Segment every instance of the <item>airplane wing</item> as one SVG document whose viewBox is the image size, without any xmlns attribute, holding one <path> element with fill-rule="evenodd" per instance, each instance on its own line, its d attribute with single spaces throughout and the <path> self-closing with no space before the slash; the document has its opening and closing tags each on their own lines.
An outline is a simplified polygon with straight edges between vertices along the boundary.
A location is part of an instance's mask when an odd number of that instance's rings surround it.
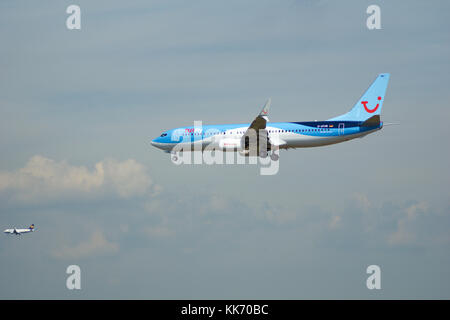
<svg viewBox="0 0 450 320">
<path fill-rule="evenodd" d="M 271 102 L 271 101 L 270 97 L 266 102 L 263 108 L 259 114 L 253 121 L 245 133 L 243 137 L 244 140 L 247 135 L 248 137 L 249 131 L 250 129 L 254 130 L 258 134 L 260 130 L 264 130 L 265 132 L 266 137 L 268 137 L 268 134 L 266 130 L 266 125 L 269 120 L 268 118 L 268 114 Z M 268 138 L 268 149 L 270 146 L 270 148 L 274 146 L 278 147 L 282 146 L 286 144 L 286 142 L 278 137 L 270 137 L 270 141 Z M 246 141 L 245 145 L 247 148 L 247 143 Z"/>
<path fill-rule="evenodd" d="M 260 130 L 264 130 L 263 131 L 267 137 L 266 124 L 269 121 L 268 116 L 268 112 L 270 107 L 271 101 L 270 97 L 266 102 L 263 108 L 259 114 L 253 121 L 248 128 L 244 134 L 242 138 L 242 143 L 245 149 L 247 150 L 250 146 L 249 140 L 252 135 L 256 134 L 257 136 L 258 141 L 257 145 L 259 146 L 259 136 Z M 251 130 L 255 130 L 252 133 Z"/>
</svg>

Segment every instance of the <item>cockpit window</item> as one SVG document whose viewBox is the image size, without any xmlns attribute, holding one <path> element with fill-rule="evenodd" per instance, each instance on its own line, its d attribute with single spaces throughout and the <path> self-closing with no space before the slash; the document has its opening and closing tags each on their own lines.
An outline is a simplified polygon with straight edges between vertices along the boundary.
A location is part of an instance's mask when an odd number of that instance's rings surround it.
<svg viewBox="0 0 450 320">
<path fill-rule="evenodd" d="M 164 137 L 167 136 L 167 133 L 163 133 L 163 135 L 162 133 L 160 137 Z"/>
</svg>

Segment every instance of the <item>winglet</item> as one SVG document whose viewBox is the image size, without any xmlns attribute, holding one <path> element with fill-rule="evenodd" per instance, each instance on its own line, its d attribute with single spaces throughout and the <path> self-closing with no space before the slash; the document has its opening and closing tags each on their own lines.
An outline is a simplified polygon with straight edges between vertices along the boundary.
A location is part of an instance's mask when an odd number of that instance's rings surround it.
<svg viewBox="0 0 450 320">
<path fill-rule="evenodd" d="M 266 102 L 264 106 L 259 115 L 259 116 L 263 118 L 267 121 L 268 121 L 268 114 L 271 102 L 271 98 L 269 98 Z"/>
</svg>

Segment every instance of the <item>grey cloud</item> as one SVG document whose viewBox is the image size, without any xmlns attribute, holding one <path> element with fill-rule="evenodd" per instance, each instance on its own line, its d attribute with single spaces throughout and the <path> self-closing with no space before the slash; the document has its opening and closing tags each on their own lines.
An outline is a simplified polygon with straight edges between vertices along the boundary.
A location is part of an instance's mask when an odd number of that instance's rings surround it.
<svg viewBox="0 0 450 320">
<path fill-rule="evenodd" d="M 119 248 L 118 244 L 113 242 L 109 242 L 105 237 L 102 231 L 97 230 L 93 232 L 90 238 L 80 243 L 73 246 L 64 245 L 52 251 L 52 256 L 58 259 L 71 260 L 77 260 L 82 259 L 93 256 L 96 257 L 107 254 L 114 254 L 118 252 Z"/>
</svg>

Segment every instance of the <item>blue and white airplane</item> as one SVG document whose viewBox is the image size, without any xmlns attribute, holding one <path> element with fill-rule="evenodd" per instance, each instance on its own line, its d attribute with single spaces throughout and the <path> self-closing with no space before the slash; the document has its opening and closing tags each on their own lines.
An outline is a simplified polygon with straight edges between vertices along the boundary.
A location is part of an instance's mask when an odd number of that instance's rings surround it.
<svg viewBox="0 0 450 320">
<path fill-rule="evenodd" d="M 207 146 L 224 151 L 238 151 L 249 156 L 249 147 L 248 138 L 250 129 L 255 130 L 259 135 L 264 134 L 266 138 L 265 149 L 257 148 L 255 155 L 266 158 L 270 151 L 271 160 L 279 160 L 275 150 L 293 148 L 314 147 L 334 144 L 365 136 L 381 129 L 383 125 L 380 116 L 390 75 L 387 72 L 379 75 L 350 111 L 344 114 L 324 121 L 290 122 L 269 122 L 268 113 L 271 100 L 267 101 L 259 115 L 251 123 L 240 124 L 191 126 L 173 129 L 163 132 L 159 137 L 151 141 L 152 145 L 167 152 L 171 152 L 176 161 L 175 147 L 181 144 L 191 150 L 204 150 Z M 259 147 L 261 139 L 257 142 Z"/>
</svg>

